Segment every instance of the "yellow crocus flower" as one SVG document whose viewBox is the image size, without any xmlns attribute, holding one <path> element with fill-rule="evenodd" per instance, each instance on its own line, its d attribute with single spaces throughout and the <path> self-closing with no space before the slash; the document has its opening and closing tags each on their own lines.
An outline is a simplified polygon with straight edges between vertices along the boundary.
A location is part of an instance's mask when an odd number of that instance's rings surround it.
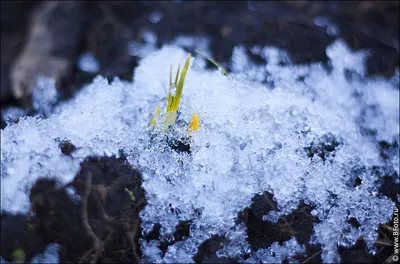
<svg viewBox="0 0 400 264">
<path fill-rule="evenodd" d="M 200 115 L 197 115 L 195 111 L 192 116 L 192 118 L 189 125 L 189 131 L 194 131 L 198 130 L 200 118 Z"/>
</svg>

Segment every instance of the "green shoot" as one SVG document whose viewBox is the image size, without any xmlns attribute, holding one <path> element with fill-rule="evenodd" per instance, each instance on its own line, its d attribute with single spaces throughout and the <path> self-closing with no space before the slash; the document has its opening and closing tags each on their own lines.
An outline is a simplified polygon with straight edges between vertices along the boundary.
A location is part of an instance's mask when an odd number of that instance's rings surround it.
<svg viewBox="0 0 400 264">
<path fill-rule="evenodd" d="M 189 68 L 191 54 L 188 54 L 185 64 L 181 73 L 179 64 L 175 77 L 174 82 L 172 80 L 172 65 L 170 66 L 169 85 L 168 97 L 167 102 L 165 116 L 161 113 L 161 107 L 159 106 L 156 108 L 151 121 L 150 127 L 159 127 L 157 123 L 159 123 L 161 117 L 164 117 L 164 130 L 166 133 L 171 125 L 175 124 L 177 116 L 177 113 L 179 106 L 185 80 L 187 72 Z M 200 118 L 200 115 L 197 115 L 196 112 L 192 115 L 192 119 L 190 122 L 188 130 L 189 134 L 192 135 L 194 131 L 198 130 Z"/>
<path fill-rule="evenodd" d="M 196 49 L 195 51 L 204 57 L 212 63 L 218 68 L 222 71 L 223 71 L 224 75 L 226 76 L 228 75 L 228 71 L 223 67 L 219 64 L 213 59 L 209 57 L 203 53 Z"/>
<path fill-rule="evenodd" d="M 168 98 L 166 113 L 166 115 L 164 125 L 164 131 L 168 131 L 169 126 L 174 124 L 176 122 L 177 112 L 179 105 L 183 89 L 185 78 L 189 67 L 191 55 L 190 53 L 187 58 L 181 74 L 179 80 L 178 80 L 180 69 L 179 65 L 177 71 L 174 83 L 172 83 L 172 67 L 171 65 L 170 72 L 170 84 Z M 173 89 L 176 89 L 175 94 L 173 93 Z"/>
</svg>

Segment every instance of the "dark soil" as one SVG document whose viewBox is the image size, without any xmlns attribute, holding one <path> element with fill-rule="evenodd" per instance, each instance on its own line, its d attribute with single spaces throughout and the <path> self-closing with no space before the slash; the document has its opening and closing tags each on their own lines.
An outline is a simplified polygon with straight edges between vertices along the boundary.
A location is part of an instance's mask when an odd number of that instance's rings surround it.
<svg viewBox="0 0 400 264">
<path fill-rule="evenodd" d="M 315 25 L 313 21 L 316 16 L 324 16 L 339 26 L 342 38 L 346 40 L 354 50 L 367 48 L 371 49 L 371 56 L 368 60 L 368 73 L 374 75 L 392 76 L 399 63 L 398 37 L 399 33 L 399 3 L 395 1 L 367 1 L 353 2 L 331 1 L 327 3 L 321 1 L 296 3 L 295 1 L 276 2 L 270 1 L 232 1 L 227 6 L 225 2 L 209 1 L 186 2 L 126 1 L 104 2 L 100 1 L 84 1 L 84 9 L 79 15 L 60 12 L 56 23 L 49 21 L 53 27 L 70 29 L 57 31 L 68 33 L 78 27 L 83 33 L 73 35 L 79 52 L 92 51 L 100 63 L 100 74 L 109 78 L 116 76 L 128 80 L 132 80 L 132 72 L 137 63 L 138 58 L 128 54 L 127 47 L 131 40 L 142 41 L 141 33 L 147 29 L 154 31 L 158 37 L 158 47 L 181 34 L 191 34 L 204 35 L 210 38 L 214 58 L 228 68 L 233 47 L 238 44 L 253 45 L 274 45 L 288 51 L 294 63 L 306 63 L 314 61 L 326 61 L 325 48 L 336 39 L 326 33 L 326 28 Z M 2 47 L 1 74 L 1 97 L 2 107 L 9 105 L 26 105 L 25 99 L 17 100 L 11 95 L 10 68 L 27 41 L 29 28 L 27 23 L 33 14 L 32 10 L 43 8 L 41 1 L 2 1 L 1 6 Z M 96 75 L 80 71 L 76 66 L 76 56 L 73 43 L 60 46 L 60 54 L 70 54 L 75 63 L 69 75 L 59 79 L 57 84 L 63 100 L 68 98 L 85 83 L 90 81 Z M 155 10 L 162 12 L 163 16 L 159 23 L 151 23 L 148 16 Z M 68 23 L 73 18 L 81 23 Z"/>
<path fill-rule="evenodd" d="M 390 228 L 393 227 L 393 216 L 392 220 L 385 224 L 380 224 L 378 227 L 378 237 L 375 244 L 375 248 L 377 253 L 374 255 L 368 252 L 365 242 L 363 238 L 359 238 L 354 245 L 348 248 L 338 247 L 338 251 L 341 258 L 341 263 L 388 263 L 387 261 L 393 253 L 393 247 L 394 243 L 393 230 Z"/>
<path fill-rule="evenodd" d="M 307 157 L 312 158 L 316 155 L 318 156 L 325 162 L 327 158 L 331 158 L 332 159 L 335 155 L 335 150 L 339 145 L 339 143 L 337 139 L 333 135 L 329 134 L 328 134 L 326 135 L 325 135 L 320 138 L 316 139 L 312 142 L 311 142 L 310 146 L 305 147 L 305 149 L 307 153 Z"/>
<path fill-rule="evenodd" d="M 320 263 L 322 250 L 318 244 L 310 244 L 310 237 L 313 232 L 313 224 L 320 221 L 311 215 L 312 205 L 308 205 L 301 201 L 298 206 L 299 207 L 289 214 L 280 216 L 277 223 L 263 220 L 263 216 L 267 214 L 271 211 L 277 211 L 277 205 L 273 198 L 273 195 L 265 191 L 263 194 L 254 196 L 250 208 L 246 208 L 239 214 L 237 223 L 244 223 L 247 228 L 248 241 L 253 251 L 257 251 L 260 248 L 268 248 L 272 243 L 277 242 L 282 243 L 289 240 L 294 236 L 299 243 L 306 246 L 306 253 L 302 255 L 296 255 L 293 259 L 301 262 L 306 260 L 315 263 Z"/>
<path fill-rule="evenodd" d="M 294 63 L 300 64 L 318 61 L 327 62 L 325 48 L 336 39 L 326 33 L 326 28 L 317 26 L 313 22 L 314 16 L 325 16 L 338 25 L 341 31 L 340 36 L 355 50 L 367 48 L 372 52 L 367 64 L 368 75 L 392 76 L 399 63 L 399 1 L 393 1 L 309 1 L 233 1 L 229 3 L 213 1 L 177 2 L 157 1 L 84 1 L 84 10 L 78 18 L 82 32 L 69 44 L 79 49 L 67 58 L 74 63 L 69 75 L 59 79 L 57 87 L 61 94 L 60 101 L 67 100 L 85 83 L 90 82 L 95 75 L 81 71 L 77 66 L 77 53 L 92 51 L 101 64 L 99 74 L 111 79 L 116 76 L 130 81 L 139 58 L 128 55 L 127 46 L 131 40 L 142 42 L 141 33 L 148 28 L 158 35 L 158 47 L 181 34 L 201 34 L 210 38 L 213 57 L 229 69 L 233 46 L 244 43 L 247 48 L 254 45 L 273 45 L 287 50 Z M 138 214 L 145 204 L 140 173 L 128 165 L 123 158 L 87 158 L 75 179 L 69 186 L 61 187 L 53 180 L 41 178 L 31 190 L 32 213 L 27 216 L 4 213 L 1 217 L 1 257 L 11 261 L 13 252 L 20 247 L 24 252 L 26 261 L 44 250 L 47 244 L 53 242 L 60 244 L 60 262 L 87 262 L 92 259 L 101 262 L 133 262 L 142 256 L 137 242 L 140 235 L 140 218 Z M 277 223 L 262 221 L 262 216 L 277 208 L 272 194 L 264 193 L 254 197 L 251 206 L 239 214 L 237 221 L 246 224 L 249 243 L 252 249 L 266 248 L 275 242 L 284 242 L 294 236 L 298 242 L 306 246 L 306 254 L 293 257 L 300 262 L 321 263 L 321 245 L 310 244 L 309 239 L 313 231 L 313 223 L 318 222 L 310 214 L 312 206 L 300 202 L 298 208 L 290 214 L 281 216 Z M 1 110 L 8 106 L 23 106 L 29 109 L 30 101 L 26 98 L 17 99 L 11 94 L 10 69 L 28 42 L 29 22 L 34 10 L 39 12 L 43 1 L 1 1 Z M 365 253 L 365 244 L 360 240 L 350 249 L 339 249 L 344 262 L 381 263 L 391 255 L 390 247 L 379 244 L 376 257 Z M 222 259 L 217 257 L 215 252 L 225 244 L 226 238 L 222 236 L 214 236 L 202 243 L 194 259 L 197 263 L 210 262 L 235 262 L 235 259 Z M 305 150 L 311 159 L 316 154 L 324 160 L 333 156 L 339 142 L 331 137 L 331 144 L 321 145 L 317 141 Z M 389 197 L 398 205 L 398 186 L 393 180 L 394 176 L 383 177 L 379 193 Z M 171 242 L 161 242 L 161 248 L 165 253 L 169 245 L 184 239 L 190 234 L 190 222 L 180 222 Z M 93 234 L 89 232 L 82 211 L 82 202 L 66 190 L 74 187 L 82 200 L 85 196 L 85 190 L 89 192 L 86 211 Z M 56 16 L 59 35 L 64 33 L 68 27 L 78 27 L 76 23 L 69 23 L 70 18 Z M 399 147 L 389 142 L 378 142 L 383 160 Z M 64 154 L 71 155 L 76 147 L 70 142 L 60 142 L 60 148 Z M 155 10 L 162 12 L 164 18 L 158 23 L 151 23 L 148 16 Z M 149 240 L 159 239 L 160 226 L 156 224 L 155 229 L 145 238 Z M 379 228 L 380 239 L 392 239 L 382 224 Z M 186 145 L 174 144 L 177 151 L 191 152 Z M 353 186 L 361 184 L 361 179 L 353 175 L 349 184 Z M 357 219 L 349 219 L 351 225 L 358 227 Z M 100 242 L 101 257 L 96 255 L 99 249 L 94 242 Z M 133 202 L 127 188 L 135 198 Z M 60 49 L 60 54 L 70 54 Z M 1 127 L 6 125 L 2 118 Z M 254 57 L 260 62 L 261 58 Z"/>
<path fill-rule="evenodd" d="M 212 237 L 206 240 L 202 243 L 200 245 L 196 254 L 193 258 L 193 260 L 197 263 L 236 263 L 239 261 L 238 260 L 234 258 L 219 257 L 215 254 L 219 249 L 223 248 L 223 244 L 226 240 L 224 236 L 214 235 Z"/>
<path fill-rule="evenodd" d="M 148 241 L 146 242 L 153 240 L 160 240 L 160 243 L 159 248 L 162 252 L 163 256 L 164 256 L 168 249 L 168 247 L 174 244 L 179 241 L 182 241 L 187 238 L 190 234 L 190 227 L 191 221 L 189 220 L 187 221 L 180 221 L 176 227 L 175 226 L 176 229 L 171 239 L 162 239 L 160 236 L 160 230 L 162 226 L 158 223 L 154 224 L 154 226 L 152 230 L 144 237 Z"/>
<path fill-rule="evenodd" d="M 89 157 L 81 165 L 81 169 L 71 184 L 61 188 L 53 179 L 39 179 L 32 188 L 30 196 L 31 206 L 31 213 L 26 216 L 5 214 L 1 215 L 2 231 L 1 256 L 8 261 L 12 261 L 12 254 L 17 249 L 22 249 L 28 262 L 35 255 L 43 252 L 47 243 L 56 243 L 60 245 L 59 256 L 61 263 L 94 262 L 108 262 L 129 263 L 141 261 L 141 253 L 138 241 L 141 231 L 141 220 L 138 213 L 146 204 L 143 190 L 141 186 L 141 174 L 123 160 L 112 157 Z M 76 191 L 76 195 L 69 194 L 72 187 Z"/>
<path fill-rule="evenodd" d="M 374 256 L 376 260 L 376 263 L 383 263 L 393 254 L 394 242 L 393 229 L 392 229 L 394 225 L 393 220 L 394 222 L 394 215 L 393 215 L 392 219 L 388 222 L 384 224 L 380 224 L 378 227 L 378 237 L 375 244 L 376 252 L 377 252 L 375 256 Z M 397 208 L 399 208 L 398 205 Z"/>
<path fill-rule="evenodd" d="M 363 239 L 358 239 L 354 245 L 348 248 L 345 248 L 339 247 L 338 251 L 340 256 L 341 256 L 341 262 L 344 263 L 378 263 L 374 257 L 369 253 L 366 247 L 366 245 Z"/>
<path fill-rule="evenodd" d="M 263 194 L 254 196 L 250 208 L 245 208 L 243 212 L 239 214 L 238 223 L 242 222 L 247 226 L 248 241 L 254 252 L 260 248 L 268 248 L 273 242 L 282 242 L 290 240 L 293 235 L 300 244 L 307 244 L 313 231 L 313 223 L 319 221 L 310 214 L 313 207 L 300 202 L 298 208 L 288 215 L 284 215 L 279 218 L 277 223 L 262 220 L 263 216 L 267 214 L 271 211 L 277 211 L 277 207 L 276 203 L 273 199 L 273 195 L 265 191 Z"/>
<path fill-rule="evenodd" d="M 71 142 L 67 141 L 62 141 L 59 145 L 60 148 L 63 154 L 67 155 L 71 155 L 71 153 L 73 153 L 76 149 L 75 144 L 74 146 Z"/>
<path fill-rule="evenodd" d="M 379 189 L 379 193 L 389 198 L 396 204 L 397 208 L 399 208 L 399 196 L 400 184 L 396 183 L 394 180 L 399 177 L 398 176 L 396 172 L 394 174 L 390 176 L 386 175 L 382 178 L 381 183 L 381 185 Z"/>
</svg>

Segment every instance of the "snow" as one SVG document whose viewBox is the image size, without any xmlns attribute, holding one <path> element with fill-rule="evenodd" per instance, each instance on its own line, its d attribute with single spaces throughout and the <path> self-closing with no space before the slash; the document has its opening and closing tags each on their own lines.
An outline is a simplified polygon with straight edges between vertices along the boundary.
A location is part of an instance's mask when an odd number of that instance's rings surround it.
<svg viewBox="0 0 400 264">
<path fill-rule="evenodd" d="M 314 19 L 314 24 L 320 27 L 326 27 L 326 31 L 328 35 L 335 36 L 339 36 L 341 32 L 339 27 L 326 17 L 320 16 L 316 16 Z"/>
<path fill-rule="evenodd" d="M 154 52 L 157 48 L 157 37 L 154 32 L 148 30 L 143 31 L 141 37 L 142 35 L 143 42 L 133 41 L 129 44 L 128 48 L 128 52 L 130 56 L 137 56 L 140 58 L 142 58 L 148 55 L 152 52 Z"/>
<path fill-rule="evenodd" d="M 2 111 L 2 117 L 6 122 L 11 124 L 19 120 L 19 118 L 25 116 L 26 114 L 25 110 L 19 107 L 11 106 L 6 108 Z"/>
<path fill-rule="evenodd" d="M 33 99 L 33 108 L 40 113 L 46 116 L 51 115 L 52 111 L 52 107 L 57 101 L 59 95 L 56 86 L 55 79 L 43 76 L 40 76 L 37 81 L 37 85 L 33 91 L 32 97 Z"/>
<path fill-rule="evenodd" d="M 54 243 L 49 243 L 46 248 L 44 252 L 42 254 L 38 254 L 32 258 L 32 259 L 28 262 L 32 264 L 41 263 L 59 263 L 59 257 L 58 255 L 59 245 Z M 0 256 L 0 263 L 6 263 L 4 264 L 15 263 L 13 262 L 9 262 L 4 259 Z"/>
<path fill-rule="evenodd" d="M 216 255 L 232 257 L 250 253 L 249 262 L 263 260 L 278 262 L 304 251 L 304 245 L 298 244 L 294 238 L 281 245 L 274 243 L 271 247 L 252 252 L 246 240 L 245 225 L 234 225 L 238 213 L 249 206 L 254 195 L 267 191 L 273 194 L 281 214 L 287 214 L 296 208 L 300 200 L 317 205 L 311 213 L 321 221 L 315 224 L 312 240 L 322 245 L 324 262 L 338 262 L 337 245 L 350 246 L 359 236 L 363 236 L 370 250 L 377 235 L 376 227 L 390 219 L 394 203 L 389 199 L 378 194 L 379 181 L 383 174 L 398 173 L 398 153 L 385 161 L 380 157 L 378 141 L 399 142 L 399 89 L 395 86 L 396 80 L 365 79 L 365 61 L 368 51 L 352 52 L 342 40 L 338 40 L 326 49 L 333 70 L 328 71 L 319 63 L 298 66 L 292 65 L 286 53 L 273 47 L 252 47 L 252 52 L 260 53 L 267 62 L 263 65 L 253 64 L 242 45 L 234 48 L 231 71 L 227 78 L 217 70 L 205 69 L 204 58 L 195 55 L 187 75 L 180 106 L 180 119 L 187 123 L 170 130 L 170 137 L 177 137 L 185 133 L 193 111 L 201 115 L 200 127 L 191 138 L 191 154 L 176 152 L 169 148 L 162 134 L 153 133 L 149 127 L 152 115 L 159 104 L 164 109 L 167 96 L 170 65 L 183 64 L 187 54 L 180 47 L 201 45 L 204 53 L 209 54 L 207 41 L 200 42 L 186 35 L 156 51 L 154 36 L 147 32 L 144 39 L 152 52 L 133 50 L 143 58 L 135 70 L 133 84 L 116 79 L 110 83 L 103 77 L 97 76 L 90 85 L 85 86 L 70 101 L 59 104 L 47 118 L 25 117 L 1 130 L 1 208 L 6 211 L 27 213 L 29 207 L 28 190 L 38 177 L 52 177 L 65 184 L 73 179 L 82 160 L 89 155 L 113 155 L 123 148 L 130 163 L 142 170 L 148 205 L 141 211 L 143 234 L 150 232 L 156 222 L 161 224 L 161 240 L 171 237 L 179 221 L 192 220 L 189 237 L 170 246 L 164 258 L 157 246 L 159 241 L 140 240 L 145 262 L 191 262 L 200 244 L 213 235 L 223 235 L 229 240 Z M 310 158 L 304 149 L 314 143 L 323 143 L 333 137 L 339 144 L 325 160 L 316 155 Z M 71 157 L 62 154 L 58 146 L 60 140 L 68 140 L 78 147 Z M 356 230 L 345 221 L 352 216 L 362 225 Z M 363 183 L 355 188 L 350 184 L 358 176 Z M 365 129 L 376 130 L 376 136 L 365 133 Z M 264 219 L 277 219 L 273 212 Z M 375 173 L 377 166 L 383 173 Z M 177 209 L 172 214 L 171 207 Z"/>
<path fill-rule="evenodd" d="M 305 250 L 304 246 L 300 246 L 296 241 L 294 237 L 290 240 L 285 242 L 281 245 L 277 242 L 273 243 L 268 249 L 259 249 L 253 256 L 243 262 L 246 263 L 260 263 L 261 260 L 263 264 L 264 263 L 279 263 L 286 258 L 292 257 L 299 253 L 303 253 Z"/>
<path fill-rule="evenodd" d="M 39 254 L 34 257 L 31 262 L 32 264 L 39 263 L 59 263 L 59 258 L 58 254 L 59 246 L 58 244 L 57 244 L 52 243 L 48 244 L 44 253 L 43 254 Z"/>
<path fill-rule="evenodd" d="M 90 73 L 97 73 L 100 69 L 100 65 L 98 61 L 92 52 L 85 52 L 79 57 L 78 62 L 78 66 L 80 70 Z"/>
<path fill-rule="evenodd" d="M 161 11 L 157 10 L 156 10 L 152 12 L 149 17 L 149 21 L 154 24 L 157 24 L 162 19 L 164 15 Z"/>
</svg>

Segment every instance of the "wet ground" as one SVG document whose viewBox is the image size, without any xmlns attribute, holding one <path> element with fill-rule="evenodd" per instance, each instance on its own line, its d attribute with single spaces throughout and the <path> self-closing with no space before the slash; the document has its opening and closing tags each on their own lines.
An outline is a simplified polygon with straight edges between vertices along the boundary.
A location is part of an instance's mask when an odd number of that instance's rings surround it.
<svg viewBox="0 0 400 264">
<path fill-rule="evenodd" d="M 129 55 L 127 47 L 131 40 L 143 42 L 142 33 L 146 30 L 152 30 L 158 36 L 157 45 L 161 45 L 182 34 L 198 34 L 208 36 L 211 41 L 211 50 L 216 60 L 227 66 L 234 46 L 238 44 L 245 44 L 248 48 L 254 45 L 272 45 L 287 50 L 293 61 L 298 64 L 327 60 L 325 48 L 335 40 L 337 32 L 355 50 L 367 48 L 372 51 L 367 63 L 369 75 L 392 76 L 399 64 L 398 36 L 399 32 L 399 1 L 321 2 L 286 1 L 278 2 L 241 1 L 225 2 L 202 1 L 192 2 L 172 2 L 120 1 L 110 3 L 86 0 L 73 15 L 79 18 L 75 24 L 68 23 L 68 14 L 56 8 L 53 15 L 43 21 L 51 26 L 57 24 L 59 34 L 63 34 L 63 27 L 77 27 L 72 35 L 71 45 L 65 45 L 62 50 L 51 50 L 51 54 L 62 54 L 70 69 L 57 78 L 57 86 L 62 96 L 60 100 L 67 100 L 86 82 L 90 82 L 94 75 L 79 70 L 76 64 L 79 54 L 86 51 L 92 51 L 100 64 L 100 74 L 110 78 L 117 76 L 126 80 L 132 80 L 132 72 L 138 61 L 137 57 Z M 129 262 L 141 260 L 141 252 L 137 241 L 141 235 L 139 211 L 146 205 L 140 173 L 126 163 L 123 159 L 87 157 L 75 179 L 69 186 L 59 187 L 56 182 L 46 179 L 39 180 L 31 191 L 31 212 L 28 216 L 1 214 L 1 256 L 10 262 L 16 249 L 23 249 L 25 262 L 29 260 L 36 254 L 42 252 L 47 244 L 54 242 L 60 244 L 60 262 Z M 306 253 L 283 262 L 295 261 L 313 263 L 321 263 L 321 247 L 308 243 L 315 223 L 319 221 L 310 214 L 312 206 L 299 201 L 298 208 L 290 214 L 281 216 L 277 223 L 262 220 L 262 216 L 276 209 L 271 193 L 263 193 L 253 197 L 252 204 L 238 215 L 237 222 L 247 226 L 248 241 L 252 249 L 266 248 L 275 242 L 284 242 L 294 236 L 298 242 L 306 247 Z M 33 13 L 43 10 L 43 2 L 21 1 L 1 1 L 1 109 L 11 105 L 31 108 L 29 92 L 18 99 L 13 92 L 12 66 L 19 57 L 29 41 Z M 344 263 L 382 263 L 391 255 L 393 238 L 386 228 L 394 224 L 390 222 L 379 225 L 379 236 L 376 246 L 378 253 L 374 256 L 365 251 L 365 244 L 361 238 L 349 249 L 340 248 L 339 252 Z M 238 259 L 219 259 L 215 252 L 225 244 L 225 237 L 216 236 L 202 242 L 194 259 L 197 263 L 216 262 L 232 263 Z M 337 139 L 331 138 L 332 145 L 320 147 L 317 142 L 305 150 L 307 156 L 318 155 L 324 159 L 334 154 Z M 190 222 L 182 222 L 177 226 L 173 241 L 159 243 L 164 253 L 170 245 L 189 236 Z M 398 205 L 396 198 L 398 187 L 388 175 L 381 182 L 380 194 L 391 198 Z M 338 27 L 330 30 L 313 23 L 317 16 L 328 18 Z M 59 146 L 66 156 L 75 150 L 72 143 L 64 142 Z M 381 142 L 381 154 L 383 158 L 396 146 Z M 154 230 L 144 239 L 157 241 L 161 226 L 156 225 Z M 149 19 L 155 11 L 163 16 L 158 23 Z M 352 226 L 357 226 L 357 219 L 351 219 Z M 78 197 L 70 191 L 74 189 L 82 201 L 77 201 Z M 350 183 L 357 186 L 357 177 Z"/>
</svg>

